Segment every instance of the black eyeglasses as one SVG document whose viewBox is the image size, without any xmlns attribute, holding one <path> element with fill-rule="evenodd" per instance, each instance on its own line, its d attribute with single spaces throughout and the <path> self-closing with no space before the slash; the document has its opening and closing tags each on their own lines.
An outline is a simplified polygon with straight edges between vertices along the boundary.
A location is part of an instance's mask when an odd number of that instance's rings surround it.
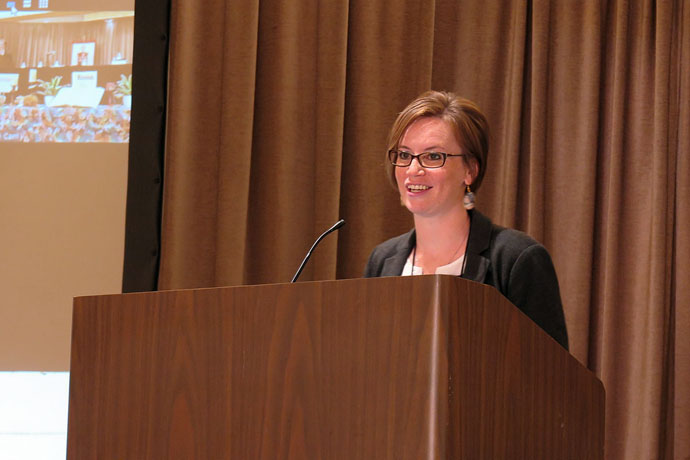
<svg viewBox="0 0 690 460">
<path fill-rule="evenodd" d="M 427 168 L 439 168 L 444 166 L 447 157 L 462 157 L 466 154 L 449 154 L 442 152 L 424 152 L 420 154 L 416 154 L 403 150 L 397 150 L 393 149 L 388 152 L 389 161 L 395 166 L 402 167 L 406 167 L 410 165 L 414 159 L 417 159 L 421 166 Z"/>
</svg>

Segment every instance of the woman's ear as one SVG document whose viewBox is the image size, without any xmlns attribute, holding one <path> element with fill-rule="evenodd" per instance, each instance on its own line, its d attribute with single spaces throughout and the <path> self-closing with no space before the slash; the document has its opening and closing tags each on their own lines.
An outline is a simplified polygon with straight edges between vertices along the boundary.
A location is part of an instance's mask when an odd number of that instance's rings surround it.
<svg viewBox="0 0 690 460">
<path fill-rule="evenodd" d="M 464 186 L 471 186 L 474 181 L 478 175 L 478 164 L 475 159 L 471 159 L 466 162 L 467 167 L 467 171 L 464 180 Z"/>
</svg>

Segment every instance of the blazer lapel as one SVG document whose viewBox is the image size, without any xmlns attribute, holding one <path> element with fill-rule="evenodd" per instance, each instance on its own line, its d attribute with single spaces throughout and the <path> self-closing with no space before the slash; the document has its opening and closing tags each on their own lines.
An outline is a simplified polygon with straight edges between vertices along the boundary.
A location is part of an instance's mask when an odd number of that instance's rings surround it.
<svg viewBox="0 0 690 460">
<path fill-rule="evenodd" d="M 461 277 L 467 279 L 482 283 L 485 281 L 490 265 L 490 260 L 480 254 L 489 248 L 492 228 L 491 220 L 475 210 L 469 211 L 471 221 L 470 228 L 470 232 L 466 254 L 465 268 Z"/>
<path fill-rule="evenodd" d="M 397 245 L 393 255 L 384 260 L 381 272 L 381 276 L 400 276 L 401 274 L 407 259 L 415 244 L 416 240 L 416 235 L 414 229 L 406 233 L 406 238 L 402 238 Z"/>
</svg>

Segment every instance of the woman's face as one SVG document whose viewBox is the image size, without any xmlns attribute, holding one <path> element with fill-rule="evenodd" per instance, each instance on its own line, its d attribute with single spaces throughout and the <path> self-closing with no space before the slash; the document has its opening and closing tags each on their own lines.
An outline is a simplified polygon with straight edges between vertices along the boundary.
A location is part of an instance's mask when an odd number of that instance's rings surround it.
<svg viewBox="0 0 690 460">
<path fill-rule="evenodd" d="M 464 210 L 462 200 L 465 190 L 465 185 L 472 182 L 471 172 L 462 157 L 447 157 L 445 164 L 442 168 L 423 168 L 416 158 L 408 167 L 395 167 L 395 176 L 402 202 L 414 215 L 424 217 L 439 217 L 451 211 Z M 448 123 L 437 117 L 424 117 L 416 120 L 407 128 L 398 145 L 398 150 L 402 150 L 415 154 L 426 152 L 443 152 L 449 154 L 459 154 L 463 153 Z"/>
</svg>

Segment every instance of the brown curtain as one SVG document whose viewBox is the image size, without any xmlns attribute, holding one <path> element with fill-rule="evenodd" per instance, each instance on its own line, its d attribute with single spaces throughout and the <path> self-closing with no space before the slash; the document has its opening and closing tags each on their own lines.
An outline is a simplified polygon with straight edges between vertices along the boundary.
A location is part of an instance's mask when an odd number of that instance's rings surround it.
<svg viewBox="0 0 690 460">
<path fill-rule="evenodd" d="M 358 277 L 373 246 L 410 228 L 412 222 L 383 173 L 385 138 L 393 119 L 409 100 L 428 88 L 452 90 L 479 103 L 493 127 L 488 173 L 478 197 L 480 209 L 498 223 L 526 231 L 545 244 L 553 256 L 560 280 L 573 354 L 601 378 L 607 390 L 606 459 L 690 458 L 690 235 L 690 5 L 683 1 L 563 0 L 500 1 L 400 0 L 323 2 L 315 0 L 209 0 L 202 8 L 180 0 L 173 2 L 170 92 L 160 281 L 161 289 L 282 282 L 289 281 L 314 238 L 342 216 L 348 224 L 321 245 L 302 275 L 302 280 Z"/>
</svg>

